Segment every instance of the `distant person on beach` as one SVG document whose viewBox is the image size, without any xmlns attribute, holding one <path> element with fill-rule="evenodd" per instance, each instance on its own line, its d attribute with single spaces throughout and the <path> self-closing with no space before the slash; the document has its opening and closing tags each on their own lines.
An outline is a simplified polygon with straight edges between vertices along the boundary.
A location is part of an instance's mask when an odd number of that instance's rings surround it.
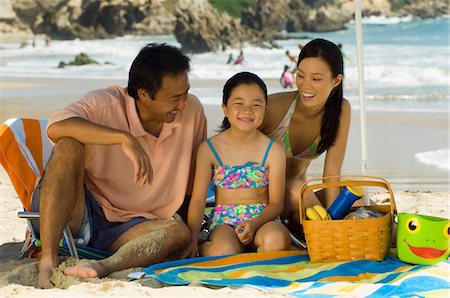
<svg viewBox="0 0 450 298">
<path fill-rule="evenodd" d="M 284 218 L 288 219 L 290 224 L 296 224 L 297 228 L 290 226 L 291 231 L 299 229 L 299 196 L 301 187 L 307 176 L 307 170 L 312 161 L 322 154 L 326 153 L 323 172 L 323 176 L 340 175 L 348 138 L 351 111 L 350 104 L 343 96 L 343 60 L 340 49 L 332 42 L 322 39 L 315 39 L 306 44 L 299 55 L 296 74 L 296 83 L 298 90 L 269 95 L 268 110 L 260 129 L 267 135 L 283 146 L 287 160 L 287 173 Z M 310 206 L 318 204 L 328 207 L 339 193 L 339 188 L 327 188 L 325 192 L 307 193 L 305 200 L 305 205 Z"/>
<path fill-rule="evenodd" d="M 288 58 L 290 62 L 297 64 L 297 57 L 289 53 L 291 52 L 288 50 L 286 50 L 285 54 Z"/>
<path fill-rule="evenodd" d="M 234 58 L 233 59 L 233 55 L 231 52 L 228 57 L 227 64 L 231 64 L 232 63 Z"/>
<path fill-rule="evenodd" d="M 285 65 L 283 71 L 281 75 L 280 82 L 284 89 L 285 88 L 293 88 L 293 86 L 294 80 L 292 71 L 290 70 L 288 65 Z"/>
<path fill-rule="evenodd" d="M 348 60 L 350 63 L 351 61 L 342 49 L 342 44 L 340 43 L 338 43 L 338 46 L 341 52 L 341 54 L 344 60 Z"/>
<path fill-rule="evenodd" d="M 283 148 L 258 130 L 258 126 L 262 123 L 267 105 L 267 91 L 265 83 L 253 73 L 241 72 L 230 78 L 224 86 L 222 107 L 225 117 L 220 128 L 221 132 L 217 135 L 206 140 L 200 147 L 198 152 L 194 188 L 188 214 L 188 224 L 191 234 L 190 243 L 182 255 L 195 257 L 198 251 L 204 256 L 233 254 L 248 251 L 275 251 L 288 250 L 291 242 L 289 230 L 277 219 L 283 210 L 285 174 L 285 156 Z M 205 243 L 198 247 L 198 240 L 205 207 L 208 188 L 212 178 L 215 188 L 215 205 L 209 225 L 210 235 Z"/>
<path fill-rule="evenodd" d="M 186 247 L 189 240 L 189 229 L 176 214 L 192 188 L 197 150 L 206 137 L 206 118 L 198 98 L 188 93 L 190 86 L 188 78 L 189 59 L 176 48 L 165 44 L 150 44 L 143 47 L 131 65 L 127 88 L 116 86 L 90 92 L 77 101 L 54 113 L 48 122 L 47 133 L 55 145 L 44 175 L 33 196 L 32 211 L 41 211 L 40 228 L 36 227 L 42 243 L 42 256 L 39 263 L 38 287 L 47 287 L 54 268 L 58 265 L 57 251 L 63 228 L 68 224 L 74 236 L 86 245 L 114 253 L 111 257 L 98 261 L 81 262 L 75 266 L 66 268 L 63 273 L 81 278 L 105 277 L 113 272 L 132 267 L 143 267 L 172 258 L 177 252 Z"/>
<path fill-rule="evenodd" d="M 51 39 L 47 34 L 45 37 L 45 46 L 48 47 L 51 45 Z"/>
<path fill-rule="evenodd" d="M 244 59 L 244 55 L 242 50 L 241 50 L 239 55 L 235 61 L 234 60 L 234 65 L 238 65 L 243 63 Z"/>
<path fill-rule="evenodd" d="M 301 52 L 302 48 L 303 50 L 304 44 L 300 43 L 299 42 L 298 47 Z"/>
</svg>

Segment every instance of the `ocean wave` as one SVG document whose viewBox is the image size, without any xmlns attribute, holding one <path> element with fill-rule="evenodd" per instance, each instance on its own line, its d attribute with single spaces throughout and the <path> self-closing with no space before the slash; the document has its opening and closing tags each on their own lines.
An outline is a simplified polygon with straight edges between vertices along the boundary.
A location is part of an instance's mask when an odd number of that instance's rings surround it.
<svg viewBox="0 0 450 298">
<path fill-rule="evenodd" d="M 365 26 L 364 39 L 364 63 L 366 104 L 367 109 L 405 110 L 425 111 L 448 110 L 449 106 L 448 84 L 450 77 L 448 54 L 448 21 L 445 17 L 428 20 L 417 20 L 407 23 L 408 18 L 379 18 L 369 18 L 369 22 L 376 22 L 394 25 L 384 26 L 371 25 Z M 130 65 L 142 46 L 151 42 L 165 42 L 172 45 L 180 46 L 173 35 L 163 36 L 127 36 L 101 40 L 74 40 L 66 41 L 54 40 L 50 47 L 37 43 L 35 48 L 30 45 L 23 48 L 9 49 L 1 49 L 0 76 L 7 77 L 88 78 L 126 79 Z M 288 60 L 285 54 L 286 49 L 297 56 L 299 43 L 305 44 L 310 39 L 318 37 L 325 38 L 337 43 L 342 43 L 346 55 L 344 89 L 345 97 L 349 99 L 354 107 L 358 107 L 359 95 L 359 87 L 357 57 L 354 30 L 351 26 L 345 30 L 330 33 L 297 33 L 299 37 L 279 41 L 280 48 L 269 49 L 244 45 L 244 63 L 240 65 L 225 64 L 230 53 L 236 58 L 241 49 L 236 49 L 198 54 L 189 54 L 191 61 L 190 78 L 200 80 L 216 80 L 217 86 L 206 84 L 194 92 L 203 102 L 214 104 L 220 101 L 222 84 L 237 71 L 252 71 L 265 80 L 278 80 L 286 63 L 293 69 L 297 66 Z M 101 64 L 58 68 L 59 63 L 72 61 L 79 52 L 85 53 Z M 283 91 L 281 85 L 272 83 L 270 93 Z M 10 96 L 5 91 L 0 96 Z M 394 22 L 404 22 L 398 25 Z"/>
<path fill-rule="evenodd" d="M 443 149 L 437 150 L 418 153 L 415 154 L 416 159 L 420 162 L 425 164 L 432 165 L 438 168 L 445 169 L 450 171 L 450 149 L 446 148 L 448 149 Z"/>
<path fill-rule="evenodd" d="M 407 15 L 409 16 L 401 17 L 396 17 L 376 16 L 363 17 L 362 22 L 363 24 L 380 25 L 390 25 L 408 22 L 409 22 L 415 19 L 412 15 Z"/>
</svg>

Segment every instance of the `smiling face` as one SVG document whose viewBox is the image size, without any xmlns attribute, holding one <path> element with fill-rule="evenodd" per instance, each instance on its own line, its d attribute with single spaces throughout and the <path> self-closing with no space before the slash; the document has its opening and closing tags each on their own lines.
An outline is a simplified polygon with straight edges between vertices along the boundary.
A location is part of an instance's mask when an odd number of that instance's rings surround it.
<svg viewBox="0 0 450 298">
<path fill-rule="evenodd" d="M 446 260 L 449 254 L 450 228 L 450 220 L 442 218 L 406 213 L 398 213 L 399 220 L 397 230 L 397 247 L 399 257 L 402 261 L 415 264 L 433 264 L 443 260 Z"/>
<path fill-rule="evenodd" d="M 222 107 L 225 115 L 228 119 L 232 128 L 244 131 L 256 131 L 261 124 L 263 120 L 266 108 L 266 102 L 264 93 L 258 85 L 254 84 L 240 84 L 233 89 L 228 100 L 226 105 L 222 103 Z"/>
<path fill-rule="evenodd" d="M 163 123 L 170 123 L 174 121 L 177 113 L 185 108 L 185 101 L 187 100 L 188 92 L 190 87 L 187 73 L 183 73 L 178 75 L 163 75 L 161 87 L 156 93 L 153 99 L 145 89 L 138 89 L 139 100 L 137 103 L 138 110 L 142 121 L 149 121 L 162 124 Z"/>
<path fill-rule="evenodd" d="M 342 74 L 337 75 L 337 77 L 333 77 L 332 71 L 327 63 L 323 59 L 316 57 L 302 59 L 297 68 L 296 75 L 296 84 L 300 93 L 300 97 L 304 105 L 310 107 L 323 107 L 325 104 L 332 90 L 342 82 Z"/>
</svg>

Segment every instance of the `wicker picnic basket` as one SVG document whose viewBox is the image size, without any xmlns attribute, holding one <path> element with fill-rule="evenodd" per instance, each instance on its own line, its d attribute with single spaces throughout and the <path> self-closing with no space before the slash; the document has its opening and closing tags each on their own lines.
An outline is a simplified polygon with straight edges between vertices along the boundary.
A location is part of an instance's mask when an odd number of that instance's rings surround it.
<svg viewBox="0 0 450 298">
<path fill-rule="evenodd" d="M 300 220 L 305 236 L 307 249 L 311 262 L 336 261 L 348 261 L 361 259 L 382 261 L 386 255 L 389 249 L 391 241 L 391 231 L 394 216 L 396 212 L 396 208 L 392 190 L 388 182 L 382 178 L 370 176 L 334 176 L 330 177 L 317 178 L 306 181 L 302 186 L 299 203 L 300 209 Z M 389 205 L 379 205 L 363 206 L 367 209 L 372 209 L 380 212 L 385 215 L 377 218 L 361 219 L 319 220 L 314 221 L 307 219 L 303 202 L 303 197 L 306 192 L 333 187 L 341 187 L 344 186 L 371 186 L 384 188 L 389 194 Z M 328 182 L 321 182 L 331 178 L 338 178 L 342 181 Z M 352 207 L 353 211 L 359 207 Z"/>
</svg>

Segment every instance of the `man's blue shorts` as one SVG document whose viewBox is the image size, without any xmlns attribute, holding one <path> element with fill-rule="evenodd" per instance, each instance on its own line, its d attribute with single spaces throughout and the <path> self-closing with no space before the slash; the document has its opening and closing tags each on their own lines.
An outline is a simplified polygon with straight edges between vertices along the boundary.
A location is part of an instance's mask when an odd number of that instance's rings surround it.
<svg viewBox="0 0 450 298">
<path fill-rule="evenodd" d="M 137 217 L 125 222 L 109 222 L 105 216 L 102 209 L 85 185 L 85 212 L 82 226 L 78 235 L 74 238 L 85 245 L 98 249 L 105 250 L 117 239 L 130 228 L 148 219 L 141 217 Z M 33 194 L 31 207 L 31 211 L 35 211 L 39 212 L 40 196 L 40 192 L 41 184 L 43 179 L 41 179 L 38 184 Z M 37 237 L 40 237 L 40 230 L 39 221 L 35 220 L 32 220 L 32 225 Z"/>
</svg>

